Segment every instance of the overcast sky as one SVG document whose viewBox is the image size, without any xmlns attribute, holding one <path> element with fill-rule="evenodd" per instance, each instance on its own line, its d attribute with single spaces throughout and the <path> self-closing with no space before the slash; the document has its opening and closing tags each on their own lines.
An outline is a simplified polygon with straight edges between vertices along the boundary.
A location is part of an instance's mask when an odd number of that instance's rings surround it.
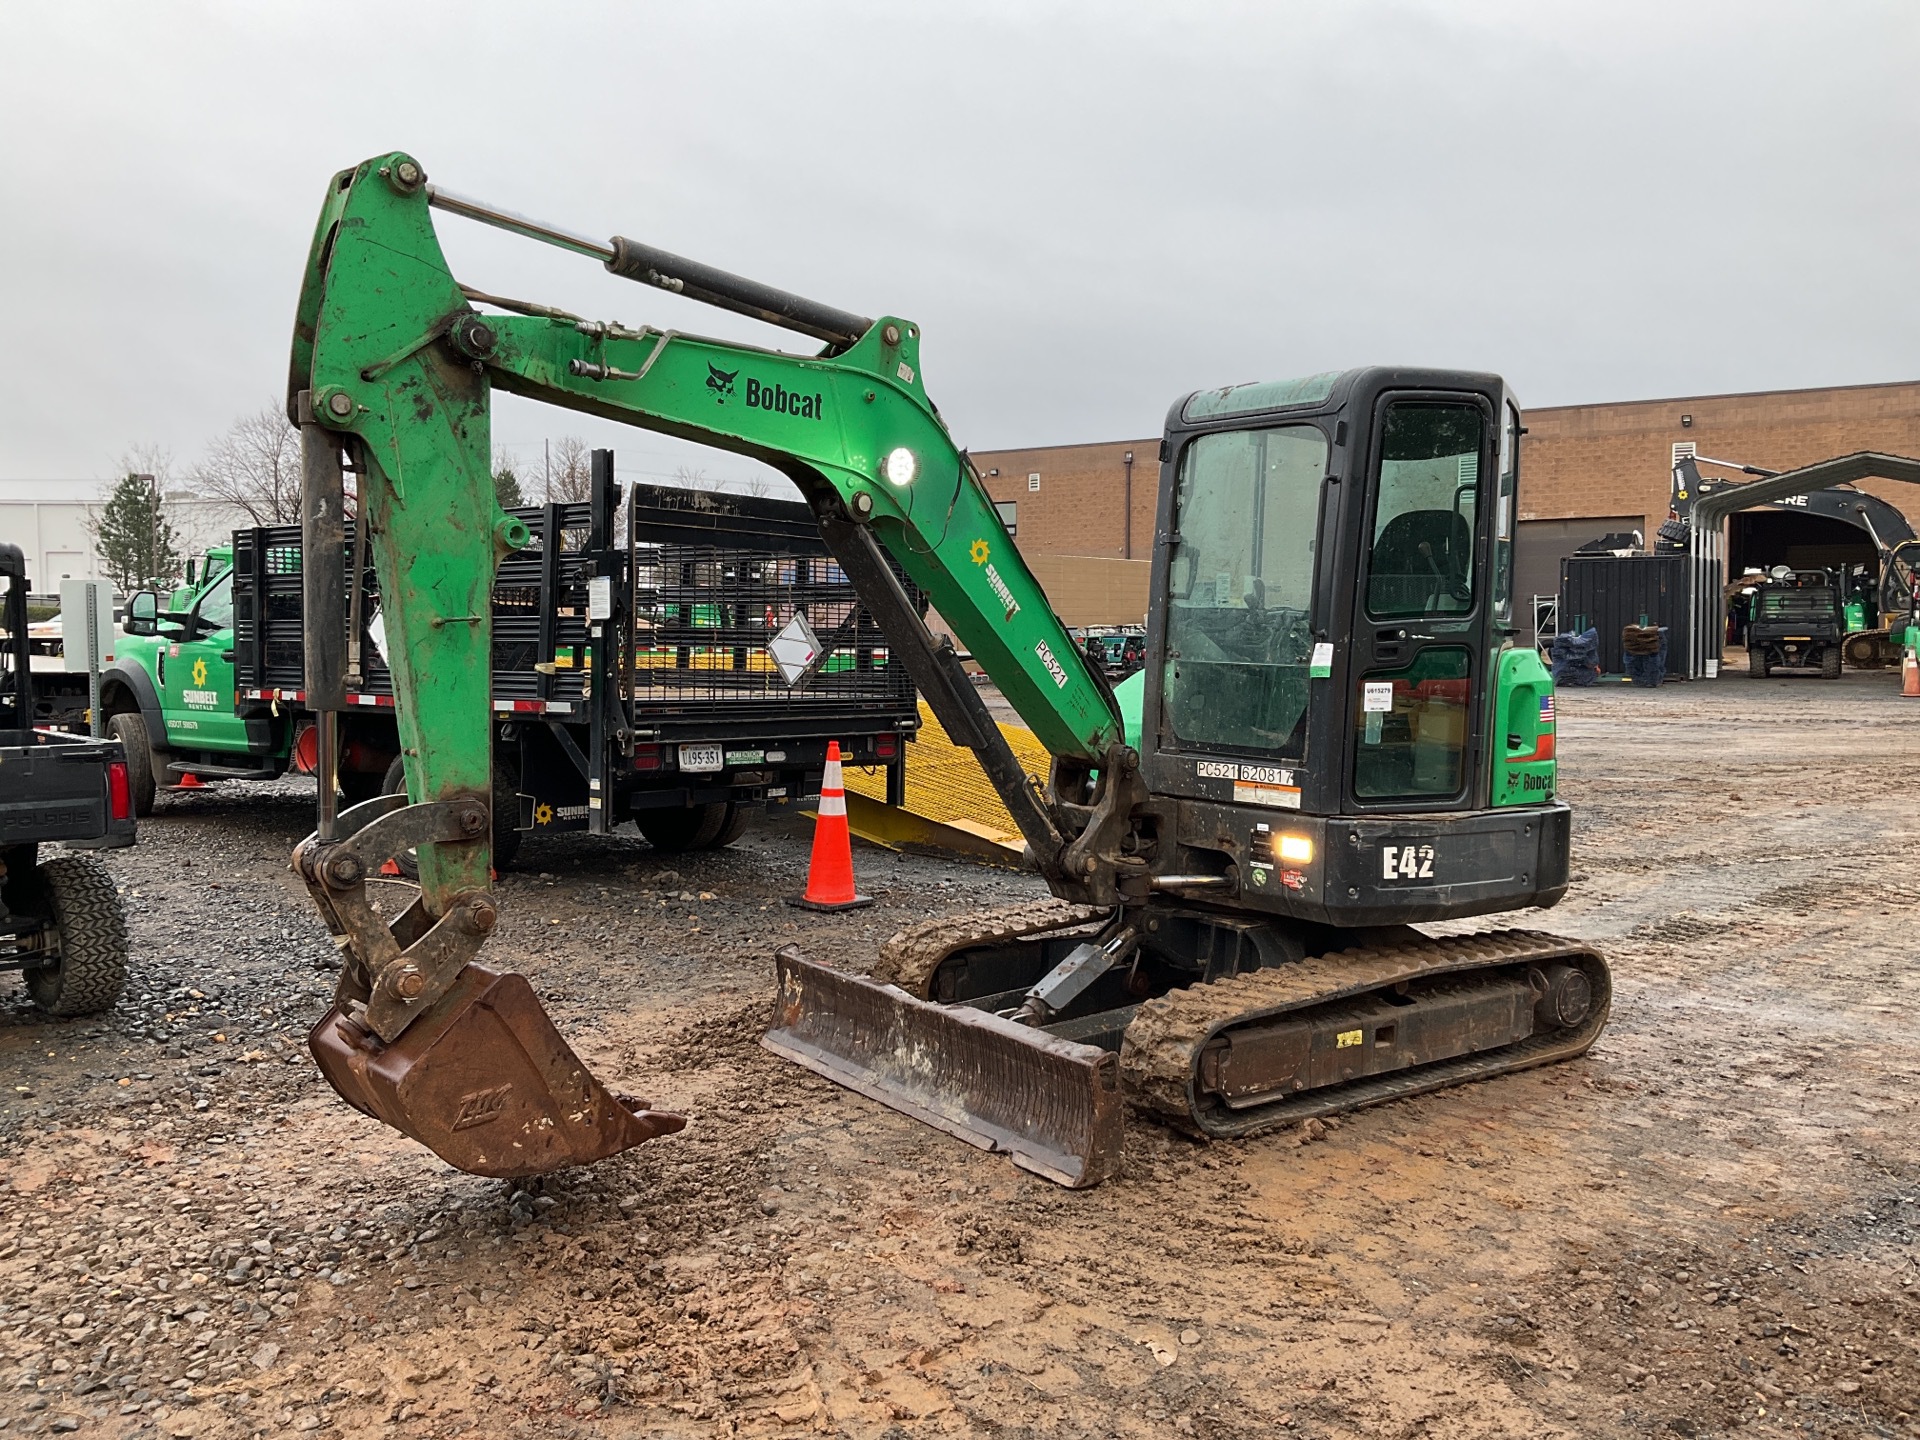
<svg viewBox="0 0 1920 1440">
<path fill-rule="evenodd" d="M 622 233 L 864 314 L 897 313 L 922 323 L 927 384 L 962 443 L 976 449 L 1153 435 L 1175 396 L 1201 386 L 1394 360 L 1500 370 L 1533 405 L 1920 377 L 1919 3 L 1661 0 L 1200 4 L 886 3 L 167 3 L 13 4 L 1 9 L 0 478 L 108 476 L 129 445 L 162 444 L 185 466 L 235 415 L 281 397 L 300 267 L 329 174 L 385 149 L 408 148 L 439 183 L 595 235 Z M 440 232 L 461 279 L 598 316 L 803 347 L 806 342 L 612 278 L 590 262 L 441 216 Z M 614 446 L 629 479 L 701 465 L 714 480 L 740 479 L 756 467 L 503 396 L 495 440 L 534 470 L 543 438 L 574 432 Z"/>
</svg>

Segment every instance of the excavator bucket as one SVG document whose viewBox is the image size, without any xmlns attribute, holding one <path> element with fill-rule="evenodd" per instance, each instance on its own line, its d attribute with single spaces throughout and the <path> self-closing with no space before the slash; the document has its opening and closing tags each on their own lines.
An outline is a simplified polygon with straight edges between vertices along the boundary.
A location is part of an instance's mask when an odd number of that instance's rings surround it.
<svg viewBox="0 0 1920 1440">
<path fill-rule="evenodd" d="M 485 1176 L 520 1178 L 590 1163 L 685 1126 L 684 1116 L 648 1109 L 646 1103 L 610 1093 L 594 1078 L 556 1031 L 524 976 L 469 963 L 448 992 L 389 1045 L 335 1005 L 308 1037 L 310 1048 L 329 1083 L 354 1107 L 419 1141 L 458 1169 Z"/>
<path fill-rule="evenodd" d="M 1068 1187 L 1091 1187 L 1117 1171 L 1122 1153 L 1124 1111 L 1116 1055 L 969 1007 L 937 1005 L 916 999 L 900 989 L 815 964 L 790 945 L 776 952 L 777 997 L 773 1028 L 762 1038 L 765 1047 L 814 1072 L 981 1148 L 1006 1154 L 1018 1165 Z"/>
</svg>

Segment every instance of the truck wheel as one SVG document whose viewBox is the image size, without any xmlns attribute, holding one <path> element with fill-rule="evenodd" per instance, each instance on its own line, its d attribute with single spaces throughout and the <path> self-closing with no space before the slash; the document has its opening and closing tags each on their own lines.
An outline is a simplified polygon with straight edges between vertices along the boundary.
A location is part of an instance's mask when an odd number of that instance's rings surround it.
<svg viewBox="0 0 1920 1440">
<path fill-rule="evenodd" d="M 343 808 L 349 808 L 382 794 L 389 793 L 387 782 L 394 772 L 390 766 L 384 775 L 357 771 L 340 771 L 339 778 Z"/>
<path fill-rule="evenodd" d="M 108 736 L 121 741 L 125 750 L 128 775 L 134 812 L 137 817 L 146 817 L 152 813 L 156 791 L 151 743 L 143 717 L 138 712 L 124 712 L 110 717 L 107 723 Z"/>
<path fill-rule="evenodd" d="M 493 785 L 493 865 L 496 870 L 506 869 L 512 862 L 520 845 L 521 833 L 517 828 L 517 782 L 496 766 Z M 396 756 L 387 770 L 378 793 L 393 794 L 405 792 L 405 775 L 403 757 Z M 417 853 L 409 850 L 403 854 L 392 857 L 405 878 L 418 881 Z"/>
<path fill-rule="evenodd" d="M 44 894 L 49 898 L 61 953 L 56 963 L 25 972 L 28 990 L 34 1005 L 50 1015 L 65 1017 L 91 1014 L 111 1008 L 124 990 L 127 966 L 128 938 L 124 912 L 111 875 L 95 858 L 79 854 L 62 854 L 37 866 L 37 876 Z"/>
<path fill-rule="evenodd" d="M 1820 667 L 1821 677 L 1827 679 L 1836 679 L 1842 676 L 1842 650 L 1838 644 L 1829 644 L 1822 648 Z"/>
<path fill-rule="evenodd" d="M 493 861 L 496 870 L 505 870 L 515 861 L 524 834 L 517 828 L 519 819 L 518 776 L 512 767 L 502 765 L 496 755 L 492 786 L 492 835 Z"/>
<path fill-rule="evenodd" d="M 635 823 L 640 832 L 656 849 L 673 854 L 711 847 L 731 821 L 734 807 L 724 801 L 678 809 L 642 810 L 635 815 Z"/>
<path fill-rule="evenodd" d="M 724 807 L 726 815 L 716 835 L 701 848 L 718 850 L 730 845 L 739 838 L 746 828 L 750 814 L 747 806 L 734 802 L 727 802 Z"/>
<path fill-rule="evenodd" d="M 1768 678 L 1770 667 L 1765 646 L 1753 645 L 1748 649 L 1749 671 L 1754 678 Z"/>
<path fill-rule="evenodd" d="M 379 793 L 386 794 L 402 793 L 405 789 L 405 777 L 403 757 L 396 755 L 384 775 Z M 391 857 L 405 878 L 417 882 L 418 874 L 417 852 L 411 849 Z"/>
</svg>

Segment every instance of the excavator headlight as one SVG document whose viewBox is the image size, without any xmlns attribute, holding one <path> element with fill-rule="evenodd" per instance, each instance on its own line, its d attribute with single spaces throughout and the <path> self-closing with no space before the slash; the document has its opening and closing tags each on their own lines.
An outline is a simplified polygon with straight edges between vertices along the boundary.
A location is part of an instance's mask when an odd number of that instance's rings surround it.
<svg viewBox="0 0 1920 1440">
<path fill-rule="evenodd" d="M 1283 863 L 1302 865 L 1311 863 L 1314 851 L 1313 842 L 1310 836 L 1294 834 L 1283 834 L 1278 837 L 1277 845 L 1279 858 Z"/>
<path fill-rule="evenodd" d="M 903 446 L 888 453 L 883 464 L 883 473 L 888 481 L 897 486 L 905 486 L 913 480 L 917 471 L 917 462 L 912 452 Z"/>
</svg>

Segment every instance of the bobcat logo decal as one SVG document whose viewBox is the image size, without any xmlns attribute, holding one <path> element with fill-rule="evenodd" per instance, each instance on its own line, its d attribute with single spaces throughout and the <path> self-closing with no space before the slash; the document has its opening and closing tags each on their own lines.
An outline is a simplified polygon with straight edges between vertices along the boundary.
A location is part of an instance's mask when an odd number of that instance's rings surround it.
<svg viewBox="0 0 1920 1440">
<path fill-rule="evenodd" d="M 715 393 L 717 403 L 723 404 L 734 394 L 735 382 L 740 371 L 726 372 L 721 371 L 709 360 L 708 365 L 709 373 L 706 383 L 707 387 Z"/>
</svg>

